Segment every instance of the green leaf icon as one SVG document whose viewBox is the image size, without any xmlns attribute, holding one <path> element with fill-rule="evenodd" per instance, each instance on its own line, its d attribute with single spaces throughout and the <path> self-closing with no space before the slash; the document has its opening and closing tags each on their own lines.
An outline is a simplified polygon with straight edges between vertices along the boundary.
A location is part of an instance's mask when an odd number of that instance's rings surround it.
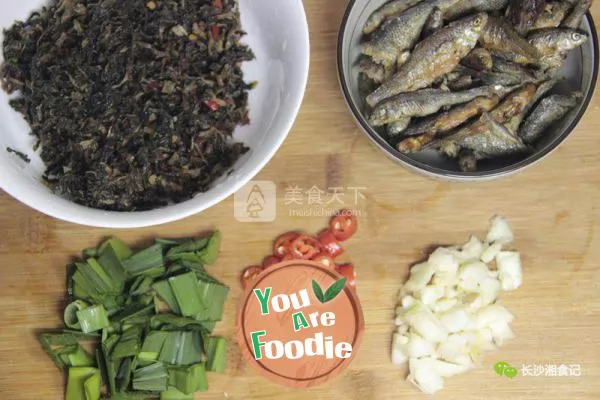
<svg viewBox="0 0 600 400">
<path fill-rule="evenodd" d="M 324 294 L 322 289 L 319 285 L 315 280 L 312 281 L 312 285 L 313 291 L 318 300 L 322 303 L 326 303 L 334 299 L 343 289 L 347 281 L 347 278 L 342 278 L 329 287 Z"/>
<path fill-rule="evenodd" d="M 503 376 L 506 368 L 510 368 L 511 367 L 510 364 L 509 364 L 505 362 L 499 362 L 494 365 L 494 369 L 497 375 L 499 376 Z"/>
<path fill-rule="evenodd" d="M 518 373 L 517 369 L 511 366 L 510 366 L 504 369 L 504 375 L 509 378 L 511 379 L 515 378 L 518 374 Z"/>
<path fill-rule="evenodd" d="M 322 303 L 324 303 L 324 295 L 322 290 L 318 283 L 313 278 L 312 283 L 312 285 L 313 291 L 318 300 Z"/>
<path fill-rule="evenodd" d="M 329 302 L 330 301 L 337 297 L 339 293 L 343 290 L 347 281 L 347 278 L 342 278 L 334 283 L 333 285 L 329 287 L 325 293 L 323 303 Z"/>
</svg>

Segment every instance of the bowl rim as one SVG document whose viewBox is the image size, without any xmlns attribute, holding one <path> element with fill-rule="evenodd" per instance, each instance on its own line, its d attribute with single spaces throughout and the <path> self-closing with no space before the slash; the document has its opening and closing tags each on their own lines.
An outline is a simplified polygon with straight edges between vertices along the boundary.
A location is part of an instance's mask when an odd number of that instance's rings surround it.
<svg viewBox="0 0 600 400">
<path fill-rule="evenodd" d="M 238 191 L 259 174 L 272 159 L 280 148 L 291 131 L 299 114 L 305 95 L 308 83 L 310 64 L 310 41 L 308 21 L 304 5 L 301 0 L 297 0 L 294 5 L 298 8 L 298 14 L 304 51 L 301 56 L 304 61 L 304 65 L 299 76 L 300 88 L 297 98 L 292 101 L 290 108 L 290 117 L 272 145 L 267 155 L 252 168 L 245 172 L 226 190 L 219 191 L 216 186 L 209 190 L 215 190 L 217 194 L 213 195 L 206 201 L 200 201 L 196 198 L 191 198 L 185 202 L 151 210 L 122 212 L 116 211 L 109 211 L 83 206 L 53 194 L 53 198 L 58 197 L 70 204 L 69 211 L 65 211 L 65 207 L 59 203 L 38 201 L 25 190 L 20 190 L 21 184 L 15 183 L 21 180 L 10 179 L 0 180 L 0 188 L 16 200 L 48 216 L 67 222 L 89 227 L 119 229 L 129 229 L 151 227 L 181 220 L 204 211 L 218 204 Z M 182 205 L 182 209 L 165 214 L 165 210 Z M 235 164 L 225 175 L 235 168 Z"/>
<path fill-rule="evenodd" d="M 598 35 L 593 17 L 589 11 L 585 15 L 590 26 L 593 55 L 592 81 L 588 92 L 582 101 L 582 107 L 570 124 L 554 141 L 551 145 L 539 152 L 517 163 L 491 171 L 462 173 L 447 170 L 431 166 L 425 163 L 415 160 L 396 150 L 391 151 L 389 145 L 381 136 L 374 132 L 352 100 L 349 88 L 346 82 L 346 75 L 344 71 L 343 53 L 344 47 L 344 37 L 348 27 L 348 21 L 351 13 L 354 9 L 358 0 L 350 0 L 345 11 L 338 34 L 337 51 L 337 66 L 338 78 L 345 101 L 354 119 L 364 133 L 370 140 L 377 147 L 390 159 L 414 172 L 433 178 L 459 182 L 465 182 L 476 181 L 481 182 L 499 179 L 513 175 L 537 164 L 557 149 L 571 134 L 584 116 L 588 109 L 596 88 L 599 70 L 599 50 Z"/>
</svg>

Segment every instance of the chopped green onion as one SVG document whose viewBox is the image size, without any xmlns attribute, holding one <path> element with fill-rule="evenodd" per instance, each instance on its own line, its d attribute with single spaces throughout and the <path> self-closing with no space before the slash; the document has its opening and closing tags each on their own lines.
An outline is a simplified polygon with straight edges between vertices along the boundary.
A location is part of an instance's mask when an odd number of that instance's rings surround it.
<svg viewBox="0 0 600 400">
<path fill-rule="evenodd" d="M 187 259 L 190 260 L 197 260 L 197 256 L 194 254 L 202 250 L 207 246 L 209 242 L 209 238 L 203 238 L 197 240 L 189 241 L 172 248 L 167 252 L 166 259 L 170 261 L 175 261 Z"/>
<path fill-rule="evenodd" d="M 140 327 L 136 325 L 131 327 L 123 332 L 118 343 L 114 347 L 111 353 L 111 358 L 116 359 L 124 358 L 126 357 L 137 356 L 140 350 L 140 339 L 142 331 Z"/>
<path fill-rule="evenodd" d="M 77 317 L 81 326 L 81 330 L 85 333 L 94 332 L 100 330 L 109 326 L 110 324 L 105 308 L 101 305 L 95 305 L 76 312 Z"/>
<path fill-rule="evenodd" d="M 198 280 L 194 272 L 190 272 L 184 274 L 169 278 L 169 283 L 179 306 L 180 313 L 185 316 L 193 316 L 198 315 L 204 312 L 205 308 L 199 294 L 197 287 Z"/>
<path fill-rule="evenodd" d="M 131 374 L 135 367 L 134 364 L 135 362 L 133 358 L 124 358 L 121 362 L 116 378 L 116 387 L 118 392 L 124 392 L 128 388 L 131 381 Z"/>
<path fill-rule="evenodd" d="M 99 253 L 104 253 L 109 246 L 113 250 L 116 256 L 121 260 L 125 260 L 131 257 L 133 254 L 132 250 L 123 242 L 119 238 L 113 237 L 104 242 L 99 248 Z"/>
<path fill-rule="evenodd" d="M 100 373 L 97 368 L 85 367 L 75 367 L 69 369 L 66 396 L 66 400 L 100 400 L 100 381 L 99 377 Z M 97 390 L 94 386 L 94 383 L 98 385 Z M 89 394 L 97 397 L 88 397 Z M 86 384 L 89 379 L 91 379 L 90 383 Z"/>
<path fill-rule="evenodd" d="M 133 277 L 145 274 L 151 270 L 155 274 L 157 270 L 164 269 L 163 250 L 163 245 L 159 244 L 154 244 L 154 245 L 136 254 L 124 261 L 123 265 L 129 276 Z"/>
<path fill-rule="evenodd" d="M 86 258 L 97 257 L 99 253 L 97 248 L 87 248 L 82 251 L 82 255 Z"/>
<path fill-rule="evenodd" d="M 211 237 L 206 248 L 201 251 L 198 255 L 199 261 L 205 264 L 211 265 L 215 263 L 217 259 L 220 250 L 222 238 L 222 235 L 220 231 L 216 231 Z"/>
<path fill-rule="evenodd" d="M 229 288 L 220 284 L 211 282 L 207 282 L 200 280 L 197 284 L 197 292 L 200 296 L 201 302 L 205 307 L 200 313 L 196 314 L 196 319 L 203 320 L 218 321 L 222 319 L 224 309 L 224 305 L 229 292 Z"/>
<path fill-rule="evenodd" d="M 208 385 L 205 366 L 203 363 L 199 363 L 186 367 L 169 367 L 169 383 L 183 394 L 188 395 L 198 392 L 208 391 Z"/>
<path fill-rule="evenodd" d="M 176 298 L 171 287 L 168 280 L 159 281 L 154 283 L 152 287 L 156 292 L 162 301 L 164 301 L 172 311 L 178 314 L 181 312 Z"/>
<path fill-rule="evenodd" d="M 82 300 L 76 300 L 65 307 L 64 316 L 64 320 L 65 324 L 68 328 L 75 329 L 81 329 L 81 326 L 77 317 L 77 311 L 83 310 L 89 306 L 87 303 Z"/>
<path fill-rule="evenodd" d="M 201 334 L 199 332 L 169 331 L 159 356 L 159 361 L 161 361 L 171 365 L 189 365 L 201 362 L 203 358 L 203 343 Z"/>
<path fill-rule="evenodd" d="M 224 372 L 226 368 L 227 356 L 226 340 L 221 337 L 209 337 L 205 342 L 205 349 L 207 357 L 207 370 L 214 372 Z"/>
<path fill-rule="evenodd" d="M 151 331 L 146 337 L 142 347 L 141 351 L 138 356 L 138 359 L 144 361 L 154 361 L 158 360 L 159 355 L 168 336 L 169 336 L 169 332 L 161 331 Z"/>
<path fill-rule="evenodd" d="M 68 359 L 70 367 L 91 367 L 96 366 L 96 362 L 95 358 L 79 345 L 76 351 L 72 353 L 68 354 Z"/>
<path fill-rule="evenodd" d="M 166 391 L 169 379 L 166 367 L 162 363 L 158 362 L 134 371 L 133 382 L 133 388 L 136 390 L 154 391 L 161 392 Z"/>
</svg>

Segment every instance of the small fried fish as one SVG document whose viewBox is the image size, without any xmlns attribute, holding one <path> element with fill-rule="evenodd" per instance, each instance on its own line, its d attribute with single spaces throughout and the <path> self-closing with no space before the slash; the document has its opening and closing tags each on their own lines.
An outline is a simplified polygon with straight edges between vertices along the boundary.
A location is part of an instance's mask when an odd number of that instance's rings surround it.
<svg viewBox="0 0 600 400">
<path fill-rule="evenodd" d="M 547 28 L 534 31 L 528 36 L 528 42 L 533 46 L 541 56 L 537 64 L 541 66 L 545 69 L 554 68 L 559 68 L 562 64 L 565 58 L 567 52 L 583 45 L 588 39 L 587 35 L 572 29 L 564 28 Z M 523 63 L 527 63 L 525 59 L 517 56 L 514 62 Z"/>
<path fill-rule="evenodd" d="M 468 150 L 472 151 L 477 160 L 517 154 L 526 151 L 527 148 L 520 138 L 514 136 L 500 123 L 492 117 L 490 113 L 485 112 L 479 120 L 451 136 L 440 141 L 439 148 L 443 153 L 453 158 L 457 158 L 462 150 Z"/>
<path fill-rule="evenodd" d="M 364 56 L 359 59 L 358 66 L 359 72 L 365 75 L 370 79 L 376 83 L 380 84 L 392 76 L 395 71 L 395 68 L 387 68 L 383 65 L 375 62 L 369 57 Z"/>
<path fill-rule="evenodd" d="M 422 117 L 435 113 L 445 106 L 449 106 L 468 102 L 478 97 L 494 95 L 494 91 L 492 87 L 482 87 L 454 93 L 436 89 L 425 89 L 413 92 L 400 94 L 388 100 L 381 103 L 375 107 L 369 121 L 374 126 L 381 126 L 405 117 Z"/>
<path fill-rule="evenodd" d="M 403 134 L 407 136 L 414 136 L 429 133 L 436 135 L 442 134 L 458 127 L 470 119 L 479 115 L 484 111 L 490 111 L 499 104 L 501 98 L 497 95 L 493 95 L 489 97 L 479 97 L 463 105 L 457 106 L 448 111 L 438 115 L 429 117 L 410 127 Z"/>
<path fill-rule="evenodd" d="M 572 109 L 577 105 L 582 96 L 581 92 L 577 92 L 569 95 L 552 95 L 542 100 L 533 110 L 527 118 L 519 131 L 519 135 L 526 143 L 531 144 L 538 140 L 545 131 L 555 123 L 561 120 Z"/>
<path fill-rule="evenodd" d="M 576 29 L 580 28 L 583 18 L 590 8 L 592 4 L 593 0 L 579 0 L 575 5 L 573 9 L 569 15 L 565 19 L 560 26 L 567 28 Z"/>
<path fill-rule="evenodd" d="M 400 13 L 421 2 L 421 0 L 394 0 L 384 5 L 374 12 L 369 18 L 363 30 L 363 34 L 369 34 L 373 32 L 378 29 L 381 24 L 388 18 L 395 15 Z"/>
<path fill-rule="evenodd" d="M 438 78 L 452 71 L 458 64 L 475 46 L 483 28 L 486 24 L 488 16 L 484 12 L 454 22 L 431 35 L 416 46 L 410 58 L 398 71 L 393 77 L 368 96 L 366 100 L 369 105 L 374 106 L 386 99 L 400 93 L 413 91 L 424 88 L 430 85 Z"/>
<path fill-rule="evenodd" d="M 504 9 L 510 0 L 463 0 L 449 8 L 445 13 L 445 19 L 449 20 L 453 20 L 471 13 L 478 12 L 491 12 Z"/>
<path fill-rule="evenodd" d="M 430 15 L 434 9 L 434 1 L 425 1 L 414 6 L 403 12 L 388 19 L 377 32 L 375 32 L 369 41 L 363 44 L 362 49 L 363 54 L 371 57 L 375 62 L 383 64 L 387 67 L 395 64 L 400 53 L 413 47 L 418 40 L 425 24 Z"/>
<path fill-rule="evenodd" d="M 557 79 L 551 78 L 539 84 L 536 90 L 536 92 L 531 101 L 525 108 L 523 112 L 527 116 L 533 107 L 537 105 L 537 102 L 555 87 L 559 80 Z"/>
<path fill-rule="evenodd" d="M 538 59 L 539 55 L 535 48 L 526 40 L 522 37 L 507 23 L 503 20 L 495 17 L 490 17 L 486 26 L 480 38 L 481 45 L 486 49 L 504 54 L 514 54 L 519 56 L 531 63 L 535 63 Z"/>
<path fill-rule="evenodd" d="M 428 145 L 435 141 L 436 135 L 432 133 L 427 133 L 421 135 L 407 138 L 403 140 L 398 144 L 397 148 L 401 153 L 406 154 L 416 153 L 422 150 Z"/>
<path fill-rule="evenodd" d="M 507 17 L 510 22 L 520 34 L 524 34 L 534 26 L 545 9 L 546 0 L 511 0 L 507 12 Z"/>
<path fill-rule="evenodd" d="M 565 18 L 571 7 L 568 3 L 560 1 L 555 1 L 557 2 L 547 3 L 543 13 L 540 16 L 533 27 L 532 30 L 547 28 L 554 28 L 559 27 L 562 22 Z"/>
</svg>

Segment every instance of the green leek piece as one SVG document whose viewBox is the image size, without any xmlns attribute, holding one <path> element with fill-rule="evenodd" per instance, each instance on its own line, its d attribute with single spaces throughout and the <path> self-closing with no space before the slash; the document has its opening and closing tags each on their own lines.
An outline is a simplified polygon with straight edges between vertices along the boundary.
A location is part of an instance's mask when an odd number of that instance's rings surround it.
<svg viewBox="0 0 600 400">
<path fill-rule="evenodd" d="M 81 326 L 81 330 L 85 333 L 95 332 L 104 328 L 107 328 L 110 324 L 107 313 L 103 305 L 95 305 L 76 312 L 77 317 Z"/>
<path fill-rule="evenodd" d="M 221 337 L 209 337 L 205 342 L 205 350 L 207 358 L 207 363 L 206 367 L 208 371 L 217 372 L 224 372 L 226 368 L 227 358 L 227 344 L 225 338 Z"/>
<path fill-rule="evenodd" d="M 97 336 L 86 335 L 80 332 L 77 334 L 70 332 L 65 332 L 63 333 L 44 333 L 39 336 L 39 340 L 43 348 L 52 359 L 60 370 L 63 370 L 67 367 L 71 366 L 69 356 L 78 352 L 80 347 L 79 342 L 86 340 L 97 340 Z"/>
<path fill-rule="evenodd" d="M 229 292 L 229 288 L 220 284 L 211 282 L 207 282 L 200 280 L 197 284 L 197 292 L 200 296 L 201 301 L 204 307 L 200 313 L 194 316 L 200 320 L 221 321 L 224 309 L 224 305 Z"/>
<path fill-rule="evenodd" d="M 161 393 L 161 395 L 160 400 L 194 400 L 194 394 L 186 395 L 175 388 L 171 387 L 166 391 Z"/>
<path fill-rule="evenodd" d="M 180 314 L 181 312 L 176 298 L 170 285 L 168 280 L 159 281 L 154 283 L 152 287 L 156 292 L 162 301 L 164 301 L 174 313 Z"/>
<path fill-rule="evenodd" d="M 84 349 L 79 344 L 75 352 L 68 354 L 68 361 L 70 367 L 92 367 L 96 366 L 96 359 Z"/>
<path fill-rule="evenodd" d="M 77 317 L 77 311 L 82 310 L 90 306 L 82 300 L 76 300 L 66 306 L 64 313 L 64 320 L 65 324 L 68 328 L 75 329 L 81 329 L 81 326 Z"/>
<path fill-rule="evenodd" d="M 133 251 L 122 241 L 116 237 L 112 237 L 107 240 L 103 243 L 101 245 L 98 249 L 99 253 L 104 253 L 109 246 L 113 250 L 116 256 L 121 260 L 125 260 L 129 258 L 133 255 Z"/>
<path fill-rule="evenodd" d="M 169 367 L 169 384 L 177 389 L 182 393 L 188 395 L 198 392 L 203 392 L 208 390 L 208 385 L 205 366 L 203 362 L 186 367 Z"/>
<path fill-rule="evenodd" d="M 135 325 L 124 331 L 120 338 L 118 342 L 114 347 L 110 355 L 112 359 L 117 359 L 134 356 L 137 356 L 140 350 L 140 339 L 142 331 L 140 326 Z"/>
<path fill-rule="evenodd" d="M 132 251 L 123 242 L 116 238 L 111 238 L 106 241 L 100 246 L 99 253 L 100 256 L 98 262 L 106 269 L 108 273 L 113 279 L 115 283 L 119 288 L 119 291 L 122 291 L 125 282 L 126 274 L 123 262 L 132 255 Z"/>
<path fill-rule="evenodd" d="M 217 260 L 221 245 L 222 235 L 220 231 L 215 231 L 210 238 L 207 246 L 199 253 L 198 252 L 199 261 L 205 264 L 210 265 L 214 264 Z"/>
<path fill-rule="evenodd" d="M 116 384 L 116 388 L 118 392 L 122 392 L 126 391 L 129 386 L 131 382 L 131 376 L 132 372 L 135 368 L 135 358 L 124 358 L 121 362 L 118 371 L 117 375 L 115 379 Z"/>
<path fill-rule="evenodd" d="M 152 329 L 158 329 L 170 331 L 183 329 L 188 330 L 198 331 L 205 334 L 209 334 L 213 331 L 217 321 L 199 321 L 192 318 L 173 315 L 173 314 L 166 313 L 164 314 L 160 314 L 153 316 L 150 320 L 150 325 Z"/>
<path fill-rule="evenodd" d="M 66 396 L 66 400 L 100 400 L 100 380 L 99 378 L 100 372 L 97 368 L 83 367 L 74 367 L 69 369 Z M 95 397 L 88 397 L 88 393 L 93 396 L 98 395 Z M 86 382 L 91 379 L 91 381 L 86 386 Z M 97 390 L 93 387 L 97 383 Z"/>
<path fill-rule="evenodd" d="M 163 245 L 159 244 L 155 244 L 150 247 L 136 254 L 123 262 L 124 267 L 130 277 L 134 277 L 140 275 L 148 275 L 148 272 L 156 273 L 159 269 L 164 271 L 163 249 Z"/>
<path fill-rule="evenodd" d="M 150 277 L 143 276 L 139 276 L 131 287 L 130 290 L 130 294 L 135 296 L 136 295 L 141 295 L 146 293 L 150 290 L 154 280 Z"/>
<path fill-rule="evenodd" d="M 170 261 L 176 261 L 183 260 L 201 263 L 204 264 L 213 264 L 216 260 L 218 256 L 220 248 L 222 236 L 220 231 L 215 231 L 210 238 L 203 238 L 171 248 L 167 253 L 166 258 Z"/>
<path fill-rule="evenodd" d="M 166 238 L 156 238 L 154 242 L 160 244 L 166 247 L 168 247 L 177 246 L 191 241 L 190 240 L 189 238 L 172 239 Z"/>
<path fill-rule="evenodd" d="M 146 337 L 143 344 L 141 351 L 138 356 L 139 361 L 157 361 L 166 340 L 170 333 L 163 331 L 151 331 Z"/>
<path fill-rule="evenodd" d="M 134 390 L 149 391 L 154 391 L 161 392 L 166 391 L 169 379 L 169 375 L 166 368 L 163 363 L 158 362 L 134 371 L 133 376 L 133 386 Z"/>
<path fill-rule="evenodd" d="M 182 366 L 195 364 L 203 361 L 203 342 L 201 334 L 199 332 L 175 331 L 169 331 L 160 353 L 159 357 L 159 361 L 172 365 L 178 365 Z"/>
<path fill-rule="evenodd" d="M 87 400 L 99 400 L 101 395 L 101 383 L 102 383 L 100 370 L 96 369 L 96 372 L 87 379 L 84 383 L 84 392 Z"/>
<path fill-rule="evenodd" d="M 204 312 L 205 308 L 199 294 L 197 289 L 198 285 L 198 280 L 194 272 L 189 272 L 184 274 L 169 278 L 169 283 L 179 306 L 180 312 L 183 316 L 195 316 Z"/>
<path fill-rule="evenodd" d="M 152 305 L 147 306 L 142 304 L 134 304 L 117 313 L 110 318 L 112 322 L 126 323 L 124 322 L 130 323 L 131 320 L 137 317 L 142 317 L 146 319 L 154 314 L 154 306 Z"/>
</svg>

